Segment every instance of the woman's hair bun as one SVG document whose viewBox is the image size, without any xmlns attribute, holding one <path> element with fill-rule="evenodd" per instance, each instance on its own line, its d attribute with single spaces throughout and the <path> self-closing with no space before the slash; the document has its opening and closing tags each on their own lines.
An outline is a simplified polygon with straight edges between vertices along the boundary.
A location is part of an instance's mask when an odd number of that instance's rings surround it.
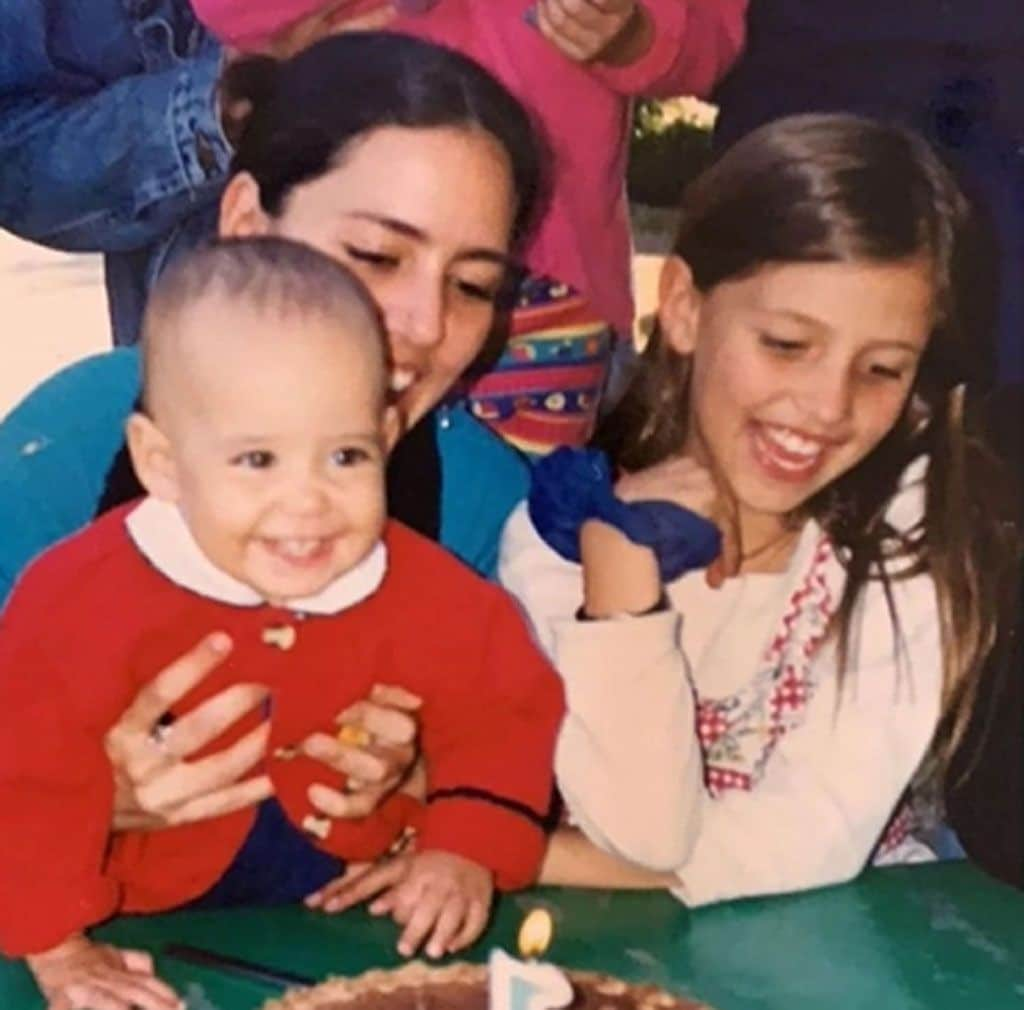
<svg viewBox="0 0 1024 1010">
<path fill-rule="evenodd" d="M 268 55 L 251 55 L 229 62 L 223 72 L 219 88 L 222 122 L 225 135 L 231 145 L 237 150 L 249 124 L 257 111 L 272 99 L 277 89 L 281 66 L 278 60 Z"/>
</svg>

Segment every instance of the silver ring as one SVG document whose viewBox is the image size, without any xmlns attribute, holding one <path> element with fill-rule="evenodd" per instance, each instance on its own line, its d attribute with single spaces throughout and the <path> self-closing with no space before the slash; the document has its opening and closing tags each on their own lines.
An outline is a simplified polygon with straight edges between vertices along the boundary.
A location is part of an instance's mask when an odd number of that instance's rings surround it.
<svg viewBox="0 0 1024 1010">
<path fill-rule="evenodd" d="M 163 751 L 168 750 L 168 740 L 172 728 L 172 724 L 156 723 L 150 730 L 148 736 L 151 743 Z"/>
</svg>

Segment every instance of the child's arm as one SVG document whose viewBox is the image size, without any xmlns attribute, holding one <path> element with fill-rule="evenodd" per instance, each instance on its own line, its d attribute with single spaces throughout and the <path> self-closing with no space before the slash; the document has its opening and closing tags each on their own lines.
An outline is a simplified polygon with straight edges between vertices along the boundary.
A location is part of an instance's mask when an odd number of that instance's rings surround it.
<svg viewBox="0 0 1024 1010">
<path fill-rule="evenodd" d="M 573 60 L 589 63 L 590 69 L 612 90 L 626 96 L 667 97 L 682 94 L 706 95 L 737 57 L 743 44 L 748 0 L 550 0 L 538 0 L 537 23 L 551 43 Z"/>
<path fill-rule="evenodd" d="M 28 956 L 26 962 L 49 1006 L 55 1010 L 179 1010 L 185 1006 L 172 989 L 155 976 L 152 958 L 148 953 L 136 950 L 125 950 L 95 943 L 82 934 L 76 934 L 48 951 Z"/>
<path fill-rule="evenodd" d="M 690 906 L 758 895 L 794 891 L 835 884 L 854 877 L 864 867 L 929 745 L 938 718 L 942 663 L 938 615 L 931 580 L 924 576 L 892 586 L 901 624 L 904 669 L 897 665 L 883 590 L 876 584 L 868 590 L 862 651 L 848 673 L 843 697 L 839 700 L 834 652 L 823 652 L 816 678 L 819 683 L 802 722 L 783 736 L 769 756 L 763 776 L 751 791 L 732 790 L 713 800 L 698 781 L 691 783 L 692 812 L 684 827 L 691 841 L 671 874 L 652 874 L 578 836 L 557 834 L 545 859 L 541 882 L 566 885 L 631 888 L 666 886 Z M 621 790 L 622 810 L 595 805 L 604 793 L 573 792 L 567 787 L 586 779 L 582 758 L 572 779 L 563 760 L 557 769 L 572 810 L 581 800 L 579 822 L 591 839 L 605 849 L 638 860 L 644 833 L 629 837 L 629 814 L 651 837 L 649 844 L 667 844 L 672 836 L 651 791 L 658 784 L 651 765 L 635 778 L 633 795 Z M 672 704 L 668 679 L 657 693 L 633 698 L 624 716 L 645 730 L 628 738 L 639 754 L 648 753 L 648 739 L 663 733 L 661 721 Z M 663 755 L 666 767 L 697 743 L 692 723 L 665 736 Z M 657 616 L 637 621 L 632 649 L 637 657 L 651 654 Z M 612 646 L 596 644 L 587 663 L 565 672 L 582 683 L 595 673 Z M 591 717 L 586 725 L 610 746 L 607 727 Z M 671 644 L 664 640 L 664 660 L 650 669 L 671 672 Z M 560 753 L 579 715 L 575 710 L 566 723 Z M 608 703 L 596 712 L 609 721 L 618 709 Z M 629 754 L 629 745 L 616 749 L 620 771 Z M 570 709 L 577 709 L 580 702 L 570 686 Z M 739 617 L 731 634 L 743 636 L 743 622 Z M 585 734 L 579 733 L 579 753 L 585 756 Z"/>
<path fill-rule="evenodd" d="M 539 880 L 541 884 L 572 887 L 635 890 L 646 890 L 668 888 L 677 884 L 674 874 L 654 872 L 632 864 L 599 848 L 581 832 L 570 828 L 562 828 L 555 832 L 550 838 Z"/>
<path fill-rule="evenodd" d="M 576 611 L 584 602 L 581 567 L 559 557 L 538 535 L 524 505 L 512 516 L 502 538 L 500 580 L 518 598 L 544 647 L 565 681 L 568 709 L 558 740 L 556 767 L 559 786 L 576 821 L 600 846 L 630 861 L 659 870 L 675 869 L 688 857 L 698 830 L 703 781 L 701 752 L 694 732 L 695 708 L 686 659 L 679 645 L 681 616 L 670 610 L 642 617 L 589 622 L 576 620 Z M 606 583 L 604 600 L 590 599 L 596 613 L 645 609 L 658 595 L 656 572 L 644 573 L 642 562 L 634 573 Z"/>
</svg>

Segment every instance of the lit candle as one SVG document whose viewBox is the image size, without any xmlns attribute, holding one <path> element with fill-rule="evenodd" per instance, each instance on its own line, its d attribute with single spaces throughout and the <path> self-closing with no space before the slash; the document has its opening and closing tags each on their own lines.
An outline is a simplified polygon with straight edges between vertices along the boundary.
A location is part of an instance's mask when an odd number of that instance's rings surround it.
<svg viewBox="0 0 1024 1010">
<path fill-rule="evenodd" d="M 535 909 L 526 917 L 520 930 L 518 940 L 519 952 L 526 960 L 519 960 L 498 949 L 492 951 L 489 961 L 489 1010 L 558 1010 L 568 1005 L 573 999 L 572 987 L 564 973 L 553 965 L 540 963 L 534 959 L 549 946 L 553 930 L 550 914 L 542 909 Z"/>
</svg>

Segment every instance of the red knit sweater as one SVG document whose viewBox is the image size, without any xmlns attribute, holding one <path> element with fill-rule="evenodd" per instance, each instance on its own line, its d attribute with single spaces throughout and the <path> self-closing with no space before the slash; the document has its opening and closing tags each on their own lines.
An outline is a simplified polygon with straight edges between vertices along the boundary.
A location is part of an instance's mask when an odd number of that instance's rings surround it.
<svg viewBox="0 0 1024 1010">
<path fill-rule="evenodd" d="M 513 603 L 501 590 L 484 582 L 437 546 L 394 522 L 385 531 L 390 567 L 382 585 L 369 599 L 335 616 L 297 616 L 269 606 L 238 609 L 184 590 L 154 570 L 131 542 L 123 524 L 129 507 L 115 511 L 43 555 L 26 571 L 0 620 L 0 946 L 13 957 L 46 949 L 117 912 L 147 912 L 178 906 L 205 892 L 228 867 L 254 821 L 253 808 L 165 831 L 110 834 L 114 783 L 102 740 L 143 684 L 211 631 L 225 630 L 235 642 L 230 657 L 175 709 L 179 716 L 230 684 L 259 682 L 271 688 L 273 703 L 269 754 L 318 730 L 332 732 L 334 715 L 381 683 L 400 685 L 422 697 L 421 734 L 431 796 L 425 808 L 407 796 L 394 796 L 368 819 L 334 822 L 321 848 L 349 860 L 379 857 L 405 824 L 417 825 L 420 847 L 456 852 L 494 870 L 498 887 L 514 888 L 533 881 L 545 844 L 539 821 L 550 799 L 554 743 L 563 708 L 560 682 L 536 647 Z M 282 807 L 295 825 L 314 812 L 306 796 L 311 783 L 342 786 L 341 778 L 316 761 L 268 759 L 265 764 Z M 262 631 L 283 623 L 296 627 L 295 643 L 288 651 L 263 643 Z M 204 753 L 222 749 L 258 724 L 255 712 L 210 744 Z"/>
</svg>

